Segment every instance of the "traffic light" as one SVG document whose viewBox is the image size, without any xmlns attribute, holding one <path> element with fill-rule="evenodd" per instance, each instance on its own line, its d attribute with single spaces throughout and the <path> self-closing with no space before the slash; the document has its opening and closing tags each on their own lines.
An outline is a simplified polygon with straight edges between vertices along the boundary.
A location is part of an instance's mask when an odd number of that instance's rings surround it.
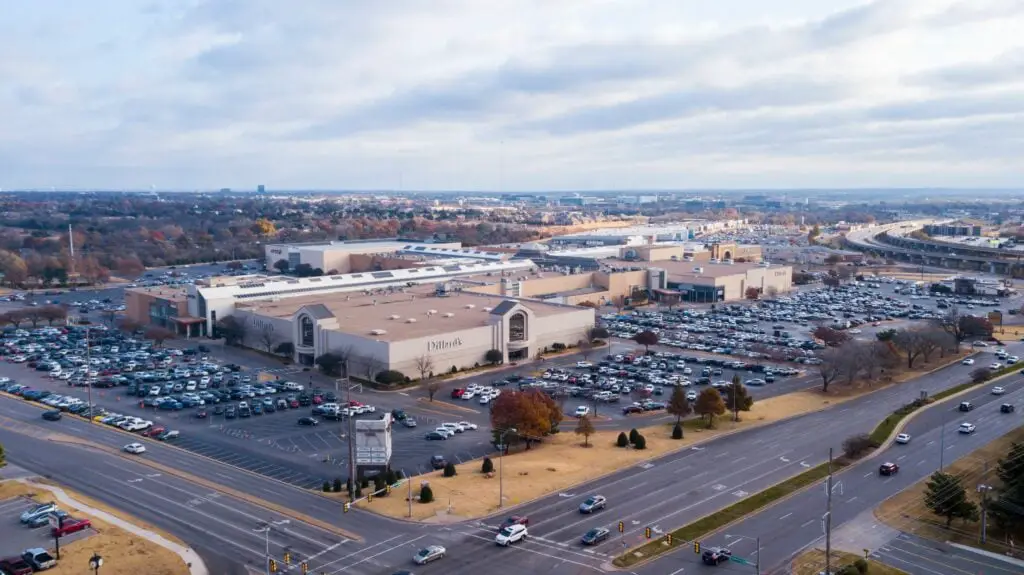
<svg viewBox="0 0 1024 575">
<path fill-rule="evenodd" d="M 302 574 L 305 575 L 308 573 L 308 564 L 306 561 L 302 561 L 300 565 Z"/>
<path fill-rule="evenodd" d="M 672 543 L 672 535 L 673 534 L 669 533 L 665 535 L 665 542 L 669 545 L 673 544 Z"/>
<path fill-rule="evenodd" d="M 370 491 L 368 492 L 367 493 L 367 503 L 372 502 L 373 494 L 373 493 L 374 492 Z"/>
<path fill-rule="evenodd" d="M 269 562 L 269 571 L 272 573 L 276 573 L 278 569 L 276 560 L 270 557 Z"/>
<path fill-rule="evenodd" d="M 648 539 L 652 538 L 651 537 L 651 529 L 650 527 L 646 527 L 645 530 L 645 537 Z"/>
<path fill-rule="evenodd" d="M 291 557 L 289 552 L 285 552 L 283 556 L 283 561 L 286 565 L 290 565 L 290 561 Z"/>
<path fill-rule="evenodd" d="M 348 513 L 350 510 L 350 503 L 346 502 L 343 505 L 343 511 L 344 513 Z"/>
<path fill-rule="evenodd" d="M 625 526 L 624 523 L 625 522 L 620 521 L 619 523 L 618 521 L 618 531 L 623 534 Z"/>
<path fill-rule="evenodd" d="M 701 545 L 699 541 L 694 541 L 694 551 L 696 554 L 700 554 L 701 550 Z"/>
<path fill-rule="evenodd" d="M 390 484 L 386 484 L 385 489 L 385 493 L 390 495 L 392 487 Z"/>
</svg>

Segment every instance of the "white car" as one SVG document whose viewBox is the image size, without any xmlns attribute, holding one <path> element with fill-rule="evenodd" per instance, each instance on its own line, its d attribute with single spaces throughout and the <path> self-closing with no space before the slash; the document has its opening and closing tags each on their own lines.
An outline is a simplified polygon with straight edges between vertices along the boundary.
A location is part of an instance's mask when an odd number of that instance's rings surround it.
<svg viewBox="0 0 1024 575">
<path fill-rule="evenodd" d="M 465 430 L 462 426 L 457 423 L 447 422 L 441 424 L 441 427 L 448 430 L 452 434 L 461 433 Z"/>
<path fill-rule="evenodd" d="M 453 436 L 455 432 L 452 429 L 444 427 L 437 427 L 434 431 L 442 435 L 446 438 Z"/>
<path fill-rule="evenodd" d="M 904 433 L 900 433 L 895 437 L 895 442 L 899 444 L 908 444 L 911 440 L 911 435 Z"/>
<path fill-rule="evenodd" d="M 591 362 L 587 361 L 579 361 L 576 363 L 576 367 L 581 369 L 588 368 L 592 367 L 593 365 Z"/>
<path fill-rule="evenodd" d="M 974 365 L 975 361 L 973 358 L 967 358 L 960 362 L 964 365 Z"/>
<path fill-rule="evenodd" d="M 461 421 L 457 423 L 466 431 L 473 430 L 478 430 L 478 425 L 474 423 L 466 421 Z"/>
<path fill-rule="evenodd" d="M 964 422 L 966 423 L 961 423 L 958 429 L 958 432 L 964 434 L 973 434 L 976 430 L 976 426 L 973 424 Z"/>
<path fill-rule="evenodd" d="M 1010 356 L 1004 361 L 1008 364 L 1015 364 L 1020 360 L 1018 356 Z"/>
<path fill-rule="evenodd" d="M 989 367 L 989 369 L 994 371 L 1002 368 L 1002 365 L 999 363 L 992 363 Z"/>
<path fill-rule="evenodd" d="M 435 560 L 443 558 L 446 554 L 446 550 L 444 547 L 437 545 L 431 545 L 419 551 L 413 558 L 414 563 L 418 565 L 424 565 Z"/>
<path fill-rule="evenodd" d="M 686 399 L 689 401 L 696 401 L 698 397 L 698 395 L 696 391 L 688 391 L 686 394 Z"/>
<path fill-rule="evenodd" d="M 991 393 L 993 395 L 1002 395 L 1005 393 L 1005 389 L 1003 387 L 997 386 L 992 388 Z"/>
<path fill-rule="evenodd" d="M 590 409 L 588 406 L 578 406 L 574 413 L 575 417 L 581 417 L 589 415 Z"/>
<path fill-rule="evenodd" d="M 146 450 L 145 446 L 140 443 L 131 443 L 124 446 L 123 449 L 125 452 L 135 454 L 143 454 Z"/>
<path fill-rule="evenodd" d="M 497 545 L 504 546 L 508 546 L 521 541 L 525 540 L 528 534 L 527 528 L 525 525 L 517 524 L 513 524 L 502 529 L 496 536 L 495 541 Z"/>
</svg>

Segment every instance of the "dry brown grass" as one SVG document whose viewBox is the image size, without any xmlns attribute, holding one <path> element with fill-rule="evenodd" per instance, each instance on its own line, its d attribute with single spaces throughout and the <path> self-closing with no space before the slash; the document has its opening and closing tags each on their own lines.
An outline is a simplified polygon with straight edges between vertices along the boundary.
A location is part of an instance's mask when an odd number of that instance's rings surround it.
<svg viewBox="0 0 1024 575">
<path fill-rule="evenodd" d="M 61 556 L 58 566 L 46 572 L 55 575 L 79 575 L 87 571 L 89 559 L 96 552 L 105 559 L 102 571 L 105 575 L 188 575 L 189 569 L 177 554 L 154 543 L 135 536 L 71 506 L 68 510 L 73 516 L 90 518 L 96 533 L 86 538 L 61 546 Z M 18 482 L 6 481 L 0 484 L 0 499 L 23 496 L 42 502 L 55 500 L 48 491 Z M 93 506 L 146 529 L 157 531 L 165 538 L 181 543 L 178 539 L 152 528 L 77 493 L 62 488 L 69 496 L 87 506 Z"/>
<path fill-rule="evenodd" d="M 564 425 L 566 431 L 547 439 L 544 443 L 529 450 L 512 454 L 504 458 L 505 469 L 503 490 L 506 506 L 517 505 L 627 467 L 736 430 L 763 425 L 788 417 L 821 409 L 851 399 L 860 394 L 838 387 L 827 395 L 817 391 L 801 391 L 756 402 L 751 411 L 742 414 L 742 422 L 733 422 L 727 417 L 717 422 L 716 429 L 687 432 L 683 440 L 671 440 L 672 424 L 662 424 L 638 429 L 647 439 L 647 450 L 622 449 L 614 446 L 619 431 L 599 431 L 590 437 L 591 448 L 582 447 L 583 439 L 572 432 L 571 421 Z M 480 461 L 474 461 L 457 466 L 458 475 L 451 478 L 444 478 L 441 472 L 434 472 L 414 479 L 413 494 L 418 495 L 419 481 L 428 480 L 436 500 L 428 504 L 412 503 L 413 519 L 438 521 L 457 520 L 486 516 L 498 510 L 499 482 L 497 474 L 489 478 L 480 473 Z M 360 502 L 359 507 L 393 517 L 408 517 L 407 489 L 399 489 L 388 498 L 375 498 L 372 503 Z M 496 471 L 500 462 L 495 458 Z"/>
<path fill-rule="evenodd" d="M 980 538 L 980 522 L 962 522 L 956 519 L 950 529 L 945 528 L 945 519 L 932 514 L 923 504 L 928 478 L 924 478 L 910 487 L 886 500 L 874 510 L 876 518 L 894 528 L 926 538 L 939 541 L 952 541 L 977 546 Z M 1006 455 L 1012 443 L 1024 443 L 1024 428 L 1018 428 L 947 466 L 945 472 L 960 477 L 969 497 L 977 503 L 981 500 L 973 487 L 979 483 L 998 481 L 995 475 L 997 461 Z M 986 548 L 998 552 L 1004 552 L 1008 549 L 992 536 Z M 983 461 L 988 463 L 989 472 L 987 477 L 983 470 Z M 988 532 L 992 534 L 994 526 L 990 523 Z"/>
<path fill-rule="evenodd" d="M 825 554 L 823 550 L 814 549 L 800 554 L 793 562 L 793 575 L 818 575 L 825 570 Z M 852 553 L 832 550 L 830 554 L 831 564 L 830 570 L 834 572 L 843 566 L 853 564 L 859 557 Z M 868 559 L 868 574 L 873 575 L 907 575 L 906 572 L 877 561 Z"/>
</svg>

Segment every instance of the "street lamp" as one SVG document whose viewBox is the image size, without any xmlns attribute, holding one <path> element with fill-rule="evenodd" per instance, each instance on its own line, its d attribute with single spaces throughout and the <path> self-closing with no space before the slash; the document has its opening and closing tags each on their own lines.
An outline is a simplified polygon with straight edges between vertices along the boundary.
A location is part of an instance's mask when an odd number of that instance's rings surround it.
<svg viewBox="0 0 1024 575">
<path fill-rule="evenodd" d="M 268 522 L 261 523 L 260 527 L 253 529 L 254 532 L 259 533 L 263 533 L 265 536 L 265 558 L 264 565 L 266 574 L 271 575 L 270 566 L 270 549 L 269 536 L 273 525 L 284 525 L 290 523 L 290 520 L 283 520 L 272 523 Z"/>
<path fill-rule="evenodd" d="M 755 554 L 755 561 L 754 565 L 755 569 L 755 573 L 760 574 L 760 537 L 752 537 L 740 535 L 736 535 L 728 534 L 726 539 L 733 538 L 731 539 L 747 540 L 755 543 L 756 547 Z"/>
<path fill-rule="evenodd" d="M 517 433 L 517 429 L 513 427 L 514 428 L 508 428 L 501 432 L 499 436 L 500 441 L 499 446 L 499 509 L 503 507 L 503 455 L 506 448 L 505 438 L 508 433 Z"/>
<path fill-rule="evenodd" d="M 93 571 L 94 575 L 98 574 L 100 566 L 102 566 L 103 562 L 103 558 L 101 556 L 94 552 L 94 554 L 89 560 L 89 566 Z"/>
</svg>

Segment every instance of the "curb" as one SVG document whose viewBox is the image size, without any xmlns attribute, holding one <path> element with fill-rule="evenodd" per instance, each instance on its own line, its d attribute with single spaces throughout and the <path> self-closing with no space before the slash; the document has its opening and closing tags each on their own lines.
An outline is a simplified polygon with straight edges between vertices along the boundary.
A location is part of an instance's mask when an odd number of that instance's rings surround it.
<svg viewBox="0 0 1024 575">
<path fill-rule="evenodd" d="M 942 405 L 967 393 L 975 390 L 977 386 L 972 386 L 928 405 L 909 414 L 895 427 L 886 441 L 867 455 L 853 462 L 834 473 L 834 476 L 839 476 L 858 464 L 875 458 L 891 446 L 895 438 L 914 417 L 934 407 Z M 707 533 L 703 537 L 713 536 L 746 519 L 749 515 L 761 513 L 771 509 L 804 492 L 821 484 L 822 480 L 818 480 L 786 495 L 746 515 L 719 527 Z M 664 555 L 658 555 L 631 565 L 631 569 L 662 557 Z M 702 516 L 690 521 L 687 525 L 701 520 L 717 513 L 717 511 Z M 997 378 L 979 383 L 978 386 L 993 381 L 1013 374 L 1005 374 Z M 628 549 L 619 556 L 629 553 L 633 549 Z M 782 481 L 787 481 L 799 475 L 798 474 Z M 761 490 L 769 489 L 779 483 Z M 623 570 L 615 565 L 615 569 Z"/>
<path fill-rule="evenodd" d="M 160 534 L 147 529 L 143 529 L 121 518 L 102 510 L 91 507 L 76 500 L 59 487 L 34 482 L 26 478 L 19 478 L 12 480 L 31 487 L 49 491 L 62 503 L 84 510 L 90 514 L 127 532 L 140 537 L 171 551 L 180 557 L 189 568 L 190 575 L 208 575 L 209 571 L 201 557 L 191 548 L 166 539 Z"/>
<path fill-rule="evenodd" d="M 422 398 L 416 398 L 417 402 L 425 404 L 429 406 L 436 406 L 442 409 L 448 409 L 476 414 L 480 414 L 480 411 L 444 402 L 437 403 L 429 401 L 429 399 L 420 397 Z"/>
</svg>

